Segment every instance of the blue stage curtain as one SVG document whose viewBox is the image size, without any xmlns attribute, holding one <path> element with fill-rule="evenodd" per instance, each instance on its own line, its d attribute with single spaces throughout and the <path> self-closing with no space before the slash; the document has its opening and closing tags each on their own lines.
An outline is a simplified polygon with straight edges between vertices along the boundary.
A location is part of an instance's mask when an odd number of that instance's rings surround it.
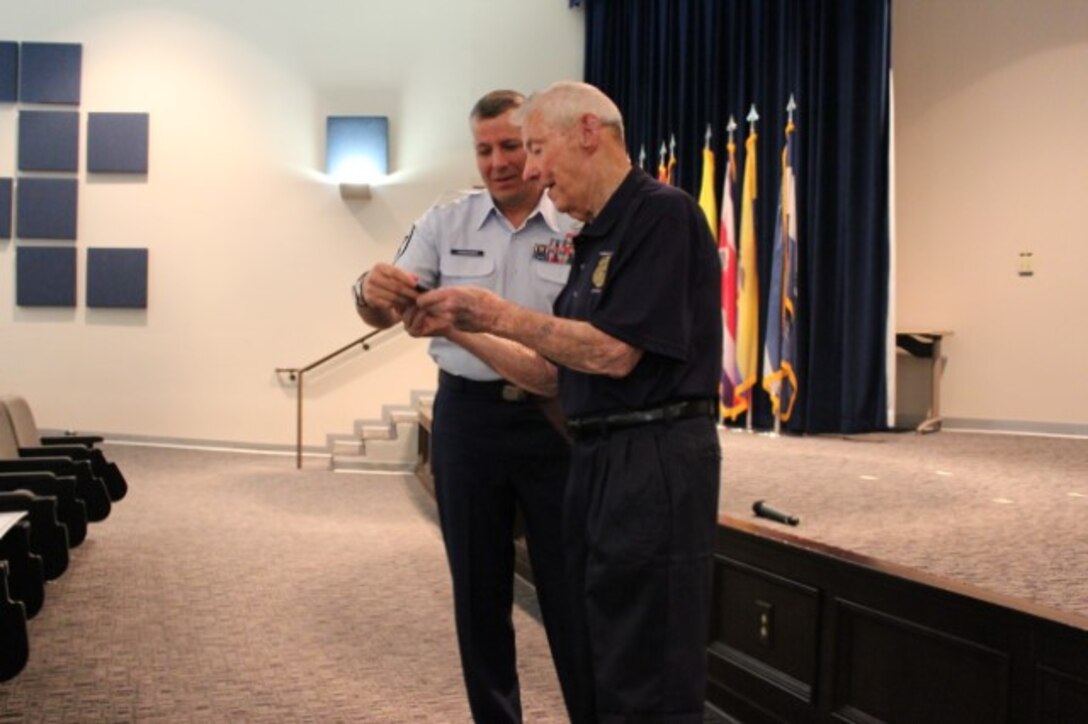
<svg viewBox="0 0 1088 724">
<path fill-rule="evenodd" d="M 678 165 L 674 182 L 697 196 L 701 172 L 701 156 L 707 124 L 712 124 L 717 167 L 716 193 L 720 194 L 725 166 L 725 129 L 731 114 L 737 119 L 737 188 L 739 193 L 749 110 L 754 103 L 759 114 L 757 227 L 761 302 L 761 349 L 779 193 L 781 159 L 789 95 L 796 97 L 796 155 L 800 269 L 797 320 L 799 398 L 787 431 L 853 433 L 886 429 L 885 354 L 889 280 L 888 140 L 891 0 L 584 0 L 587 30 L 585 79 L 612 96 L 625 116 L 629 151 L 637 163 L 640 147 L 646 147 L 648 171 L 656 168 L 660 143 L 676 134 Z M 768 396 L 758 387 L 754 394 L 756 427 L 773 425 Z"/>
</svg>

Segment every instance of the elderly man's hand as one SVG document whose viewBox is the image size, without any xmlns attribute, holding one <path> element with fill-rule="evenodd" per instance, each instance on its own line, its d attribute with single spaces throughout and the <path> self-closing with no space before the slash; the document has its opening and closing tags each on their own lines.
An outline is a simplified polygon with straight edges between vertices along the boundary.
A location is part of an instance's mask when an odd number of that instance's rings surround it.
<svg viewBox="0 0 1088 724">
<path fill-rule="evenodd" d="M 411 305 L 405 311 L 402 318 L 405 329 L 410 336 L 417 337 L 423 337 L 446 336 L 451 328 L 450 323 L 446 320 L 430 315 L 417 306 Z"/>
<path fill-rule="evenodd" d="M 443 287 L 420 296 L 416 301 L 417 306 L 429 315 L 445 321 L 459 330 L 470 332 L 494 332 L 498 320 L 510 303 L 488 290 L 475 287 Z"/>
</svg>

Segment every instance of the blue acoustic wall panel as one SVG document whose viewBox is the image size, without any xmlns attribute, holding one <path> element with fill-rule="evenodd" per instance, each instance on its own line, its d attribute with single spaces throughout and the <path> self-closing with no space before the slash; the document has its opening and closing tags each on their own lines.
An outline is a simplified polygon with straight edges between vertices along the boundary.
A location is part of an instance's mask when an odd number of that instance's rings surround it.
<svg viewBox="0 0 1088 724">
<path fill-rule="evenodd" d="M 147 113 L 89 113 L 88 122 L 87 171 L 98 173 L 148 173 L 148 163 L 149 117 Z"/>
<path fill-rule="evenodd" d="M 82 44 L 44 43 L 22 43 L 19 65 L 19 98 L 21 102 L 76 105 L 80 103 L 81 81 Z"/>
<path fill-rule="evenodd" d="M 16 249 L 16 304 L 22 306 L 75 307 L 76 301 L 76 249 L 72 247 L 51 247 L 21 246 Z"/>
<path fill-rule="evenodd" d="M 18 61 L 18 44 L 10 41 L 0 41 L 0 103 L 14 102 L 17 98 Z"/>
<path fill-rule="evenodd" d="M 88 252 L 87 265 L 87 307 L 130 308 L 147 308 L 148 272 L 148 249 L 90 248 Z"/>
<path fill-rule="evenodd" d="M 69 171 L 74 172 L 78 170 L 79 122 L 79 113 L 75 111 L 32 111 L 24 110 L 19 113 L 18 132 L 18 168 L 22 171 Z"/>
<path fill-rule="evenodd" d="M 13 179 L 9 178 L 0 178 L 0 239 L 11 239 Z"/>
<path fill-rule="evenodd" d="M 16 233 L 19 238 L 76 239 L 78 194 L 76 179 L 19 177 L 16 192 Z"/>
</svg>

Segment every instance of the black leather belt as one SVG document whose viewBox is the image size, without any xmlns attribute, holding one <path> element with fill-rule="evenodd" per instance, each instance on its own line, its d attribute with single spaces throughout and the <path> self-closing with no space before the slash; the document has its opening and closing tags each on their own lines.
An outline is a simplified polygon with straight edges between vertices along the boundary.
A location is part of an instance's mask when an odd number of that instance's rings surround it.
<svg viewBox="0 0 1088 724">
<path fill-rule="evenodd" d="M 653 423 L 689 418 L 704 417 L 716 419 L 718 412 L 718 405 L 716 400 L 703 399 L 682 401 L 637 411 L 623 412 L 569 419 L 567 423 L 567 430 L 573 439 L 580 440 L 602 436 L 612 431 Z"/>
<path fill-rule="evenodd" d="M 459 376 L 439 370 L 439 385 L 444 388 L 467 394 L 510 402 L 522 402 L 531 399 L 531 394 L 525 390 L 501 379 L 492 381 L 479 381 Z"/>
</svg>

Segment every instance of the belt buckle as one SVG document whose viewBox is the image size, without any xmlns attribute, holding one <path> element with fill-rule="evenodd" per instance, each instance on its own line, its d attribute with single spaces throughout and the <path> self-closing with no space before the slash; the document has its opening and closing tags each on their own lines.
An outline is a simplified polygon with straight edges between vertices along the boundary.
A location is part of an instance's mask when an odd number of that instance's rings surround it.
<svg viewBox="0 0 1088 724">
<path fill-rule="evenodd" d="M 508 384 L 503 384 L 501 391 L 501 399 L 508 402 L 520 402 L 528 398 L 528 393 L 524 390 L 514 385 Z"/>
</svg>

